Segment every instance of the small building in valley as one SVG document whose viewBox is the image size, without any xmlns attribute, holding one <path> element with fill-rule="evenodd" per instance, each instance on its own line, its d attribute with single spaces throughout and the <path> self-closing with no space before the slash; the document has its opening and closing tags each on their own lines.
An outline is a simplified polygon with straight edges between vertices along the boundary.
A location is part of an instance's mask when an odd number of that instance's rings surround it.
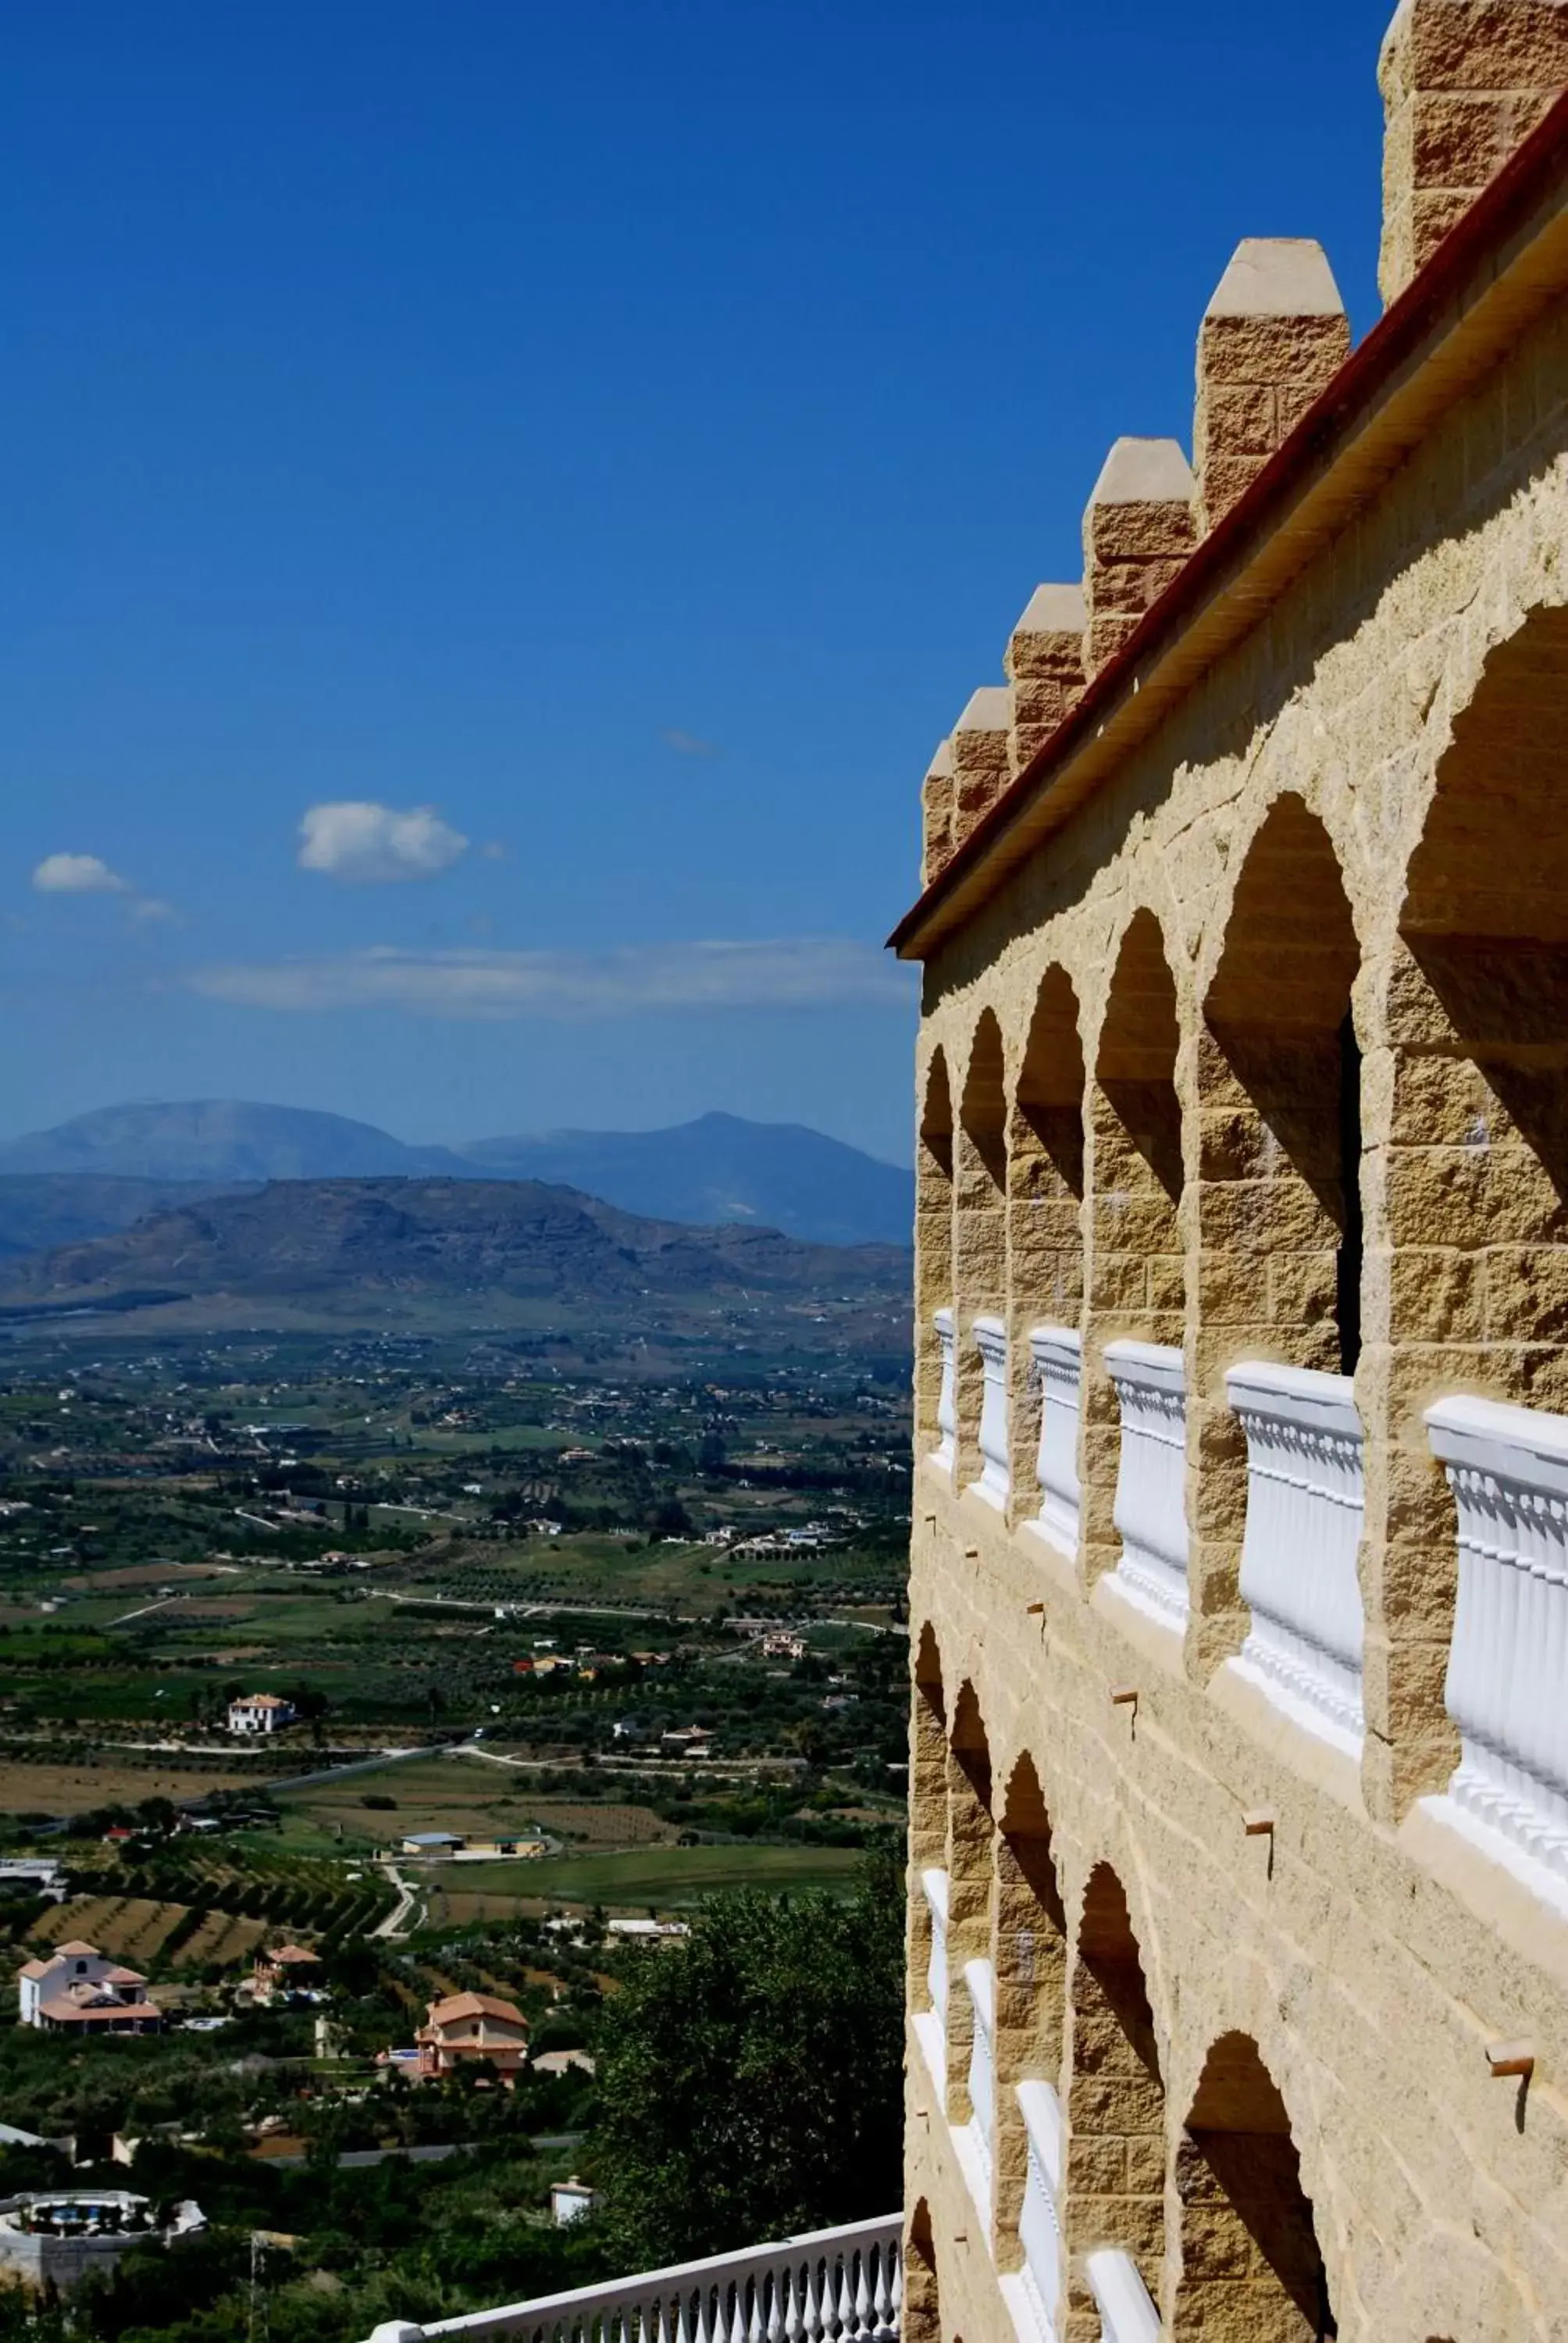
<svg viewBox="0 0 1568 2343">
<path fill-rule="evenodd" d="M 315 1952 L 292 1942 L 256 1952 L 254 1966 L 254 1998 L 264 2003 L 302 1993 L 316 1994 L 323 1983 L 321 1957 Z"/>
<path fill-rule="evenodd" d="M 146 2034 L 163 2030 L 165 2014 L 146 1997 L 146 1980 L 141 1974 L 113 1961 L 89 1944 L 74 1938 L 60 1946 L 47 1960 L 30 1960 L 18 1972 L 18 2023 L 41 2030 L 80 2033 Z"/>
<path fill-rule="evenodd" d="M 241 1695 L 228 1704 L 226 1729 L 235 1735 L 271 1735 L 296 1722 L 296 1710 L 291 1703 L 280 1695 L 268 1693 Z"/>
<path fill-rule="evenodd" d="M 16 2281 L 34 2290 L 51 2285 L 64 2292 L 95 2270 L 109 2270 L 128 2250 L 155 2242 L 168 2246 L 183 2243 L 206 2228 L 205 2217 L 194 2200 L 181 2201 L 163 2227 L 156 2223 L 147 2197 L 116 2189 L 85 2189 L 64 2192 L 25 2193 L 0 2202 L 0 2281 Z"/>
<path fill-rule="evenodd" d="M 528 2020 L 515 2004 L 498 1996 L 467 1990 L 428 2004 L 426 2024 L 417 2031 L 419 2079 L 436 2079 L 456 2072 L 461 2066 L 488 2060 L 505 2080 L 513 2079 L 527 2065 Z"/>
</svg>

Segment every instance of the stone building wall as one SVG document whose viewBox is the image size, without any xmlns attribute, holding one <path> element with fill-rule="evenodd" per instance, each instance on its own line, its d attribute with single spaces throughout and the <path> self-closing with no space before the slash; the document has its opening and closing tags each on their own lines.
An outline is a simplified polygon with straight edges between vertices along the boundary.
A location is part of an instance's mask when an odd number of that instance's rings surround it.
<svg viewBox="0 0 1568 2343">
<path fill-rule="evenodd" d="M 944 2337 L 1102 2331 L 1090 2266 L 1122 2247 L 1171 2337 L 1307 2338 L 1332 2332 L 1382 2343 L 1568 2337 L 1568 1899 L 1433 1814 L 1461 1754 L 1446 1691 L 1458 1575 L 1454 1502 L 1424 1412 L 1456 1392 L 1568 1418 L 1568 307 L 1559 298 L 1523 324 L 1482 370 L 1454 382 L 1402 461 L 1056 829 L 927 947 L 919 1069 L 911 2016 L 929 2011 L 923 1866 L 950 1874 L 948 2062 L 945 2094 L 915 2027 L 909 2052 L 908 2206 Z M 1310 1731 L 1228 1664 L 1251 1622 L 1240 1587 L 1250 1497 L 1248 1448 L 1226 1373 L 1246 1360 L 1352 1379 L 1364 1438 L 1362 1729 Z M 1391 161 L 1394 276 L 1407 278 L 1421 166 L 1406 51 L 1437 54 L 1449 80 L 1519 134 L 1551 104 L 1563 12 L 1406 0 L 1392 36 Z M 1180 1351 L 1185 1379 L 1185 1619 L 1163 1624 L 1118 1583 L 1117 1483 L 1125 1430 L 1106 1344 L 1131 1339 Z M 1065 2124 L 1059 2291 L 1031 2330 L 1019 2278 L 1029 2144 L 1013 2105 L 1018 2082 L 1051 2085 Z M 1082 1347 L 1076 1550 L 1040 1536 L 1040 1404 L 1028 1336 L 1040 1326 L 1070 1330 Z M 998 2073 L 990 2168 L 976 2167 L 966 1961 L 991 1961 Z M 976 1318 L 1000 1319 L 1005 1332 L 1009 1495 L 1000 1507 L 974 1486 L 986 1400 Z M 1124 578 L 1095 631 L 1100 532 L 1087 531 L 1086 674 L 1125 649 L 1134 619 Z M 950 1308 L 956 1358 L 956 1461 L 932 1462 L 942 1383 L 933 1312 Z M 1194 492 L 1197 523 L 1231 506 L 1263 461 L 1250 441 L 1244 470 Z M 1490 69 L 1452 40 L 1509 35 Z M 1497 2072 L 1499 2045 L 1526 2047 L 1523 2072 Z"/>
</svg>

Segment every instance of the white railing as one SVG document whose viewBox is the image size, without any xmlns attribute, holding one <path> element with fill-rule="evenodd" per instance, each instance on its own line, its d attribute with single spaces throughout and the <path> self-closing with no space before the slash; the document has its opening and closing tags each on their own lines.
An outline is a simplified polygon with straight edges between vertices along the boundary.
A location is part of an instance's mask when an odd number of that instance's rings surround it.
<svg viewBox="0 0 1568 2343">
<path fill-rule="evenodd" d="M 1168 1627 L 1184 1630 L 1188 1611 L 1188 1534 L 1185 1512 L 1185 1387 L 1182 1354 L 1179 1350 L 1127 1340 L 1107 1344 L 1104 1358 L 1120 1403 L 1121 1427 L 1113 1518 L 1123 1549 L 1111 1580 L 1127 1599 Z"/>
<path fill-rule="evenodd" d="M 1061 2255 L 1060 2200 L 1064 2158 L 1064 2127 L 1059 2096 L 1051 2085 L 1040 2079 L 1019 2084 L 1016 2095 L 1024 2123 L 1028 2146 L 1026 2186 L 1018 2230 L 1024 2260 L 1019 2276 L 1037 2330 L 1048 2343 L 1054 2343 L 1060 2284 Z"/>
<path fill-rule="evenodd" d="M 996 2109 L 995 1997 L 990 1961 L 982 1959 L 967 1963 L 963 1974 L 972 2009 L 972 2038 L 968 2079 L 974 2143 L 988 2198 L 991 2175 L 994 2168 Z"/>
<path fill-rule="evenodd" d="M 376 2328 L 369 2343 L 421 2343 L 425 2337 L 508 2335 L 527 2343 L 891 2343 L 900 2331 L 902 2214 L 862 2222 L 424 2326 L 394 2320 Z"/>
<path fill-rule="evenodd" d="M 1440 1808 L 1554 1902 L 1568 1902 L 1568 1418 L 1479 1399 L 1454 1397 L 1428 1408 L 1425 1419 L 1433 1453 L 1443 1464 L 1457 1508 L 1459 1585 L 1444 1699 L 1461 1735 L 1461 1759 Z"/>
<path fill-rule="evenodd" d="M 1070 1559 L 1076 1558 L 1080 1533 L 1081 1489 L 1077 1464 L 1081 1388 L 1081 1341 L 1077 1332 L 1044 1325 L 1032 1330 L 1029 1337 L 1034 1375 L 1040 1390 L 1041 1412 L 1037 1472 L 1041 1493 L 1040 1514 L 1027 1524 Z"/>
<path fill-rule="evenodd" d="M 1251 1626 L 1234 1667 L 1257 1684 L 1274 1704 L 1307 1728 L 1359 1756 L 1363 1735 L 1362 1691 L 1363 1608 L 1356 1565 L 1364 1509 L 1363 1435 L 1349 1378 L 1251 1361 L 1228 1371 L 1228 1400 L 1245 1433 L 1248 1452 L 1247 1508 L 1240 1590 L 1251 1613 Z"/>
<path fill-rule="evenodd" d="M 972 1330 L 982 1364 L 982 1401 L 978 1442 L 982 1465 L 980 1476 L 972 1485 L 976 1493 L 999 1509 L 1005 1509 L 1010 1490 L 1010 1414 L 1008 1383 L 1008 1338 L 1001 1321 L 990 1317 L 975 1319 Z"/>
<path fill-rule="evenodd" d="M 933 1320 L 940 1349 L 940 1376 L 937 1411 L 939 1443 L 930 1460 L 940 1469 L 951 1472 L 956 1459 L 958 1425 L 956 1325 L 954 1312 L 950 1307 L 935 1311 Z"/>
<path fill-rule="evenodd" d="M 948 1875 L 940 1868 L 921 1871 L 919 1883 L 928 1908 L 930 1944 L 925 1981 L 930 2007 L 913 2016 L 912 2023 L 938 2092 L 945 2106 L 947 2066 L 946 2043 L 949 1986 L 948 1934 Z"/>
<path fill-rule="evenodd" d="M 1160 2318 L 1131 2255 L 1120 2248 L 1102 2248 L 1085 2257 L 1084 2271 L 1101 2319 L 1101 2343 L 1159 2343 Z"/>
</svg>

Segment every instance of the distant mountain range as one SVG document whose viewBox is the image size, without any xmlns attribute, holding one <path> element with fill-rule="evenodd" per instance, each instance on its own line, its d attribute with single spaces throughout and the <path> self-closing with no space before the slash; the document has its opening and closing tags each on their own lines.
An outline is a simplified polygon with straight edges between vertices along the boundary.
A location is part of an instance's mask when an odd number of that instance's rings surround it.
<svg viewBox="0 0 1568 2343">
<path fill-rule="evenodd" d="M 13 1322 L 98 1311 L 172 1326 L 577 1327 L 623 1348 L 644 1338 L 667 1342 L 714 1337 L 761 1357 L 830 1346 L 897 1356 L 908 1342 L 909 1254 L 896 1246 L 828 1247 L 738 1224 L 699 1229 L 643 1218 L 556 1184 L 442 1179 L 274 1182 L 258 1190 L 211 1193 L 108 1234 L 6 1263 L 0 1313 Z"/>
<path fill-rule="evenodd" d="M 0 1145 L 0 1256 L 112 1232 L 145 1212 L 178 1200 L 169 1190 L 197 1182 L 205 1191 L 278 1181 L 431 1179 L 560 1182 L 636 1214 L 700 1226 L 734 1222 L 775 1229 L 810 1243 L 910 1243 L 913 1212 L 913 1174 L 803 1126 L 759 1124 L 717 1112 L 669 1129 L 641 1132 L 562 1131 L 474 1141 L 453 1148 L 410 1146 L 372 1125 L 318 1111 L 238 1101 L 113 1106 Z"/>
</svg>

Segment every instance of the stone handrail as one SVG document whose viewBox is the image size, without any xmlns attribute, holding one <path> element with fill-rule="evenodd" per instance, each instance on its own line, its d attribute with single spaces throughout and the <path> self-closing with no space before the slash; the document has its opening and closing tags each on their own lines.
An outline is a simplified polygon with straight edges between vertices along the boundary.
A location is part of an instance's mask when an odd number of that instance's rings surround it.
<svg viewBox="0 0 1568 2343">
<path fill-rule="evenodd" d="M 1077 1463 L 1081 1390 L 1081 1339 L 1076 1332 L 1052 1325 L 1034 1328 L 1029 1337 L 1034 1376 L 1040 1390 L 1041 1408 L 1037 1472 L 1041 1495 L 1039 1515 L 1026 1524 L 1070 1559 L 1076 1559 L 1080 1532 L 1081 1490 Z"/>
<path fill-rule="evenodd" d="M 1554 1903 L 1568 1904 L 1568 1418 L 1479 1399 L 1458 1397 L 1436 1403 L 1424 1415 L 1432 1451 L 1444 1468 L 1458 1512 L 1459 1585 L 1445 1691 L 1446 1705 L 1461 1735 L 1461 1760 L 1440 1805 L 1452 1820 Z"/>
<path fill-rule="evenodd" d="M 966 1964 L 963 1976 L 972 2008 L 973 2026 L 968 2083 L 975 2143 L 983 2177 L 988 2186 L 994 2165 L 996 2110 L 995 1998 L 991 1964 L 981 1958 Z"/>
<path fill-rule="evenodd" d="M 1121 2248 L 1102 2248 L 1085 2257 L 1084 2271 L 1101 2319 L 1101 2343 L 1159 2343 L 1160 2318 L 1132 2257 Z"/>
<path fill-rule="evenodd" d="M 951 1308 L 940 1308 L 932 1314 L 940 1356 L 940 1376 L 937 1412 L 939 1444 L 931 1453 L 930 1462 L 940 1469 L 950 1472 L 956 1461 L 958 1423 L 956 1325 L 955 1313 Z"/>
<path fill-rule="evenodd" d="M 976 1493 L 1000 1510 L 1006 1508 L 1010 1488 L 1010 1420 L 1008 1381 L 1008 1341 L 1005 1327 L 998 1318 L 976 1318 L 972 1330 L 982 1364 L 982 1403 L 978 1443 L 982 1462 L 980 1476 L 972 1485 Z"/>
<path fill-rule="evenodd" d="M 1188 1613 L 1188 1531 L 1185 1512 L 1186 1438 L 1184 1364 L 1181 1350 L 1128 1340 L 1106 1344 L 1105 1362 L 1121 1405 L 1121 1431 L 1113 1518 L 1123 1549 L 1111 1580 L 1128 1600 L 1168 1627 L 1183 1631 Z"/>
<path fill-rule="evenodd" d="M 1245 1433 L 1248 1453 L 1247 1512 L 1241 1570 L 1241 1594 L 1251 1611 L 1251 1626 L 1235 1666 L 1294 1721 L 1358 1756 L 1362 1746 L 1363 1609 L 1357 1568 L 1364 1505 L 1363 1435 L 1350 1378 L 1252 1361 L 1228 1371 L 1228 1400 Z"/>
<path fill-rule="evenodd" d="M 392 2320 L 376 2328 L 369 2343 L 424 2343 L 425 2338 L 511 2336 L 525 2343 L 891 2343 L 900 2330 L 902 2213 L 895 2214 L 425 2326 Z"/>
</svg>

